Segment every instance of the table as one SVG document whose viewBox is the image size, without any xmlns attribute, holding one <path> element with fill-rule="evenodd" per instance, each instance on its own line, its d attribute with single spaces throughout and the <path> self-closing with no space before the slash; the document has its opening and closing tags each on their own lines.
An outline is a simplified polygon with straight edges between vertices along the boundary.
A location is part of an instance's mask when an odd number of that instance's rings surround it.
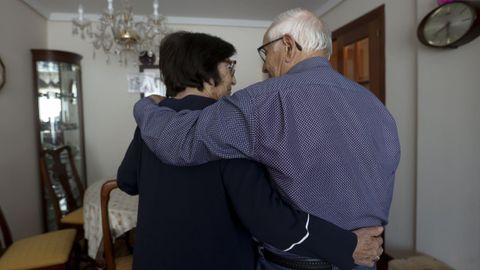
<svg viewBox="0 0 480 270">
<path fill-rule="evenodd" d="M 87 188 L 84 195 L 83 207 L 84 211 L 84 225 L 85 237 L 88 241 L 88 254 L 91 258 L 95 259 L 101 243 L 103 235 L 101 221 L 100 195 L 101 187 L 106 180 L 102 180 L 96 182 L 89 186 Z M 114 189 L 110 194 L 109 209 L 109 220 L 113 239 L 136 227 L 138 207 L 138 196 L 131 196 L 118 189 Z"/>
</svg>

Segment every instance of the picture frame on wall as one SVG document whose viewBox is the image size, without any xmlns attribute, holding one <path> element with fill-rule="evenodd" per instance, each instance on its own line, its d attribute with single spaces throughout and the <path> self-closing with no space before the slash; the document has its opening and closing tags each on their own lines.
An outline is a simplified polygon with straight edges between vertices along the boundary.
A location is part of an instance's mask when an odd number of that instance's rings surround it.
<svg viewBox="0 0 480 270">
<path fill-rule="evenodd" d="M 166 96 L 166 88 L 161 80 L 160 73 L 158 66 L 140 66 L 140 73 L 131 73 L 127 75 L 128 83 L 128 92 L 133 93 L 140 93 L 141 98 L 149 96 L 154 94 L 157 95 Z"/>
</svg>

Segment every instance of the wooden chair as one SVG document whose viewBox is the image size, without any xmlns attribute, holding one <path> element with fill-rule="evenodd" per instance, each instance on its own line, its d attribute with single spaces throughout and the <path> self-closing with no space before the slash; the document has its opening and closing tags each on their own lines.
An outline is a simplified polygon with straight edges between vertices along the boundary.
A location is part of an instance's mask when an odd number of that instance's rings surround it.
<svg viewBox="0 0 480 270">
<path fill-rule="evenodd" d="M 51 204 L 55 219 L 55 227 L 58 229 L 72 228 L 77 230 L 76 242 L 74 247 L 76 263 L 79 264 L 81 261 L 88 265 L 94 265 L 94 260 L 89 257 L 87 253 L 87 244 L 84 235 L 84 231 L 83 204 L 84 188 L 75 165 L 75 161 L 70 146 L 66 145 L 55 149 L 43 150 L 39 160 L 41 179 L 47 195 L 51 200 Z M 47 203 L 45 211 L 49 211 Z"/>
<path fill-rule="evenodd" d="M 4 243 L 0 243 L 0 249 L 6 248 L 5 252 L 0 254 L 0 269 L 4 270 L 25 269 L 44 269 L 55 270 L 66 269 L 71 256 L 73 244 L 75 240 L 76 231 L 73 229 L 67 229 L 33 236 L 13 242 L 8 225 L 0 208 L 0 227 L 2 232 Z"/>
<path fill-rule="evenodd" d="M 52 204 L 55 216 L 56 224 L 58 228 L 77 228 L 80 232 L 83 228 L 83 209 L 82 204 L 84 192 L 84 188 L 80 180 L 70 146 L 66 145 L 52 150 L 44 150 L 41 152 L 40 163 L 41 176 L 43 185 L 48 195 L 52 200 Z M 62 210 L 61 203 L 64 198 L 67 207 Z"/>
<path fill-rule="evenodd" d="M 131 255 L 117 258 L 115 258 L 115 255 L 113 242 L 108 214 L 108 203 L 110 198 L 110 194 L 113 189 L 118 188 L 117 181 L 115 179 L 106 181 L 102 186 L 101 191 L 101 208 L 102 230 L 103 235 L 104 255 L 105 265 L 104 269 L 109 270 L 128 270 L 132 269 L 132 259 L 133 259 Z"/>
</svg>

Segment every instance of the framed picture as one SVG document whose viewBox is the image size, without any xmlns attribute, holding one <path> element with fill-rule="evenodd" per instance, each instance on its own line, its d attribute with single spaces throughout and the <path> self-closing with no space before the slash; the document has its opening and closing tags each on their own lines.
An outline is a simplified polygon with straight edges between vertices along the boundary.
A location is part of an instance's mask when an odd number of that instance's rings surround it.
<svg viewBox="0 0 480 270">
<path fill-rule="evenodd" d="M 141 98 L 151 95 L 155 94 L 157 95 L 166 96 L 166 88 L 161 80 L 160 76 L 160 72 L 158 66 L 140 66 L 140 73 L 132 73 L 128 74 L 128 92 L 133 93 L 140 93 Z"/>
</svg>

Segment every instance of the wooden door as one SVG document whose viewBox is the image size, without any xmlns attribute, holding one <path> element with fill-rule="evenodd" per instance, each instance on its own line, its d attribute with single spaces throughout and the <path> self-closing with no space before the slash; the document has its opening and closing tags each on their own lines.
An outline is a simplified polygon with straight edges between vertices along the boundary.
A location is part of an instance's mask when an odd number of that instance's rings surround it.
<svg viewBox="0 0 480 270">
<path fill-rule="evenodd" d="M 334 68 L 348 78 L 357 82 L 370 90 L 385 104 L 385 60 L 384 45 L 385 41 L 384 20 L 384 5 L 353 21 L 333 32 L 333 42 L 332 55 L 330 59 L 333 68 Z"/>
</svg>

